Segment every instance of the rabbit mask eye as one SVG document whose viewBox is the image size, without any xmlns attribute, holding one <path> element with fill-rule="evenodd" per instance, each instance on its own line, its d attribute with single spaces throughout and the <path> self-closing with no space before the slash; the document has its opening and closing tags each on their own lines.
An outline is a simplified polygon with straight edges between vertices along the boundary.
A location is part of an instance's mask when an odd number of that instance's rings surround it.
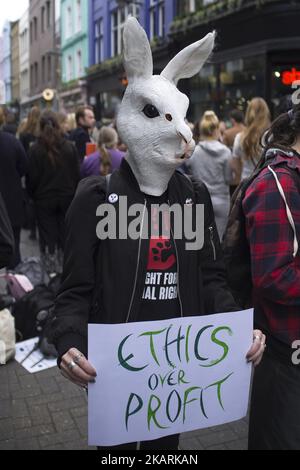
<svg viewBox="0 0 300 470">
<path fill-rule="evenodd" d="M 146 116 L 147 117 L 152 119 L 158 117 L 160 115 L 156 107 L 152 105 L 149 104 L 144 107 L 143 112 Z"/>
</svg>

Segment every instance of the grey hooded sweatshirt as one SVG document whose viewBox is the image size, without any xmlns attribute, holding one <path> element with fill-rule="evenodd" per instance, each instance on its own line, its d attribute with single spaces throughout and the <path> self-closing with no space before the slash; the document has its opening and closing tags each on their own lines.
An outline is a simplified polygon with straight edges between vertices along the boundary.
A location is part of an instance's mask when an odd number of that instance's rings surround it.
<svg viewBox="0 0 300 470">
<path fill-rule="evenodd" d="M 226 227 L 230 206 L 230 197 L 229 186 L 233 178 L 232 171 L 230 166 L 231 152 L 227 147 L 218 141 L 202 141 L 197 146 L 193 155 L 186 163 L 187 172 L 193 176 L 196 180 L 200 180 L 204 182 L 209 190 L 214 208 L 217 226 L 220 238 L 222 238 Z"/>
</svg>

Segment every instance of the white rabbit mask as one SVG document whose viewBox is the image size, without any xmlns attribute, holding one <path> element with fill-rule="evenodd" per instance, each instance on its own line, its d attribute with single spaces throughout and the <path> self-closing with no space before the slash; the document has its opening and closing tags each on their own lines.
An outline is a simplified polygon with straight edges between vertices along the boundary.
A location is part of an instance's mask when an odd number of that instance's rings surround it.
<svg viewBox="0 0 300 470">
<path fill-rule="evenodd" d="M 117 118 L 117 126 L 121 138 L 128 148 L 127 160 L 139 184 L 141 191 L 148 195 L 159 196 L 165 192 L 169 182 L 176 168 L 183 164 L 185 160 L 191 156 L 195 148 L 195 143 L 190 129 L 186 122 L 186 115 L 189 105 L 189 99 L 177 89 L 177 84 L 180 79 L 192 77 L 200 71 L 213 49 L 214 45 L 215 33 L 209 33 L 206 37 L 182 50 L 167 66 L 160 76 L 153 76 L 153 64 L 151 48 L 146 33 L 135 18 L 130 17 L 125 24 L 124 33 L 124 65 L 128 79 L 128 85 Z"/>
</svg>

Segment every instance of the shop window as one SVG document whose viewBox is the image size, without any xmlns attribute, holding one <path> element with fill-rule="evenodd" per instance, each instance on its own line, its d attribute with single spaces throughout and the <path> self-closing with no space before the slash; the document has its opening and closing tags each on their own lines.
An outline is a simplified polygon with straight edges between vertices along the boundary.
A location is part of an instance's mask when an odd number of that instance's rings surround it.
<svg viewBox="0 0 300 470">
<path fill-rule="evenodd" d="M 287 107 L 291 106 L 291 98 L 296 106 L 300 101 L 300 62 L 291 62 L 285 61 L 288 63 L 281 64 L 273 64 L 271 68 L 270 87 L 270 95 L 272 114 L 276 116 L 286 111 Z"/>
<path fill-rule="evenodd" d="M 257 96 L 264 96 L 265 91 L 264 82 L 264 56 L 257 56 L 216 64 L 206 64 L 197 76 L 188 81 L 188 92 L 190 99 L 190 119 L 199 120 L 205 111 L 209 109 L 213 109 L 221 119 L 226 119 L 232 109 L 238 108 L 245 112 L 248 103 L 251 99 Z"/>
<path fill-rule="evenodd" d="M 219 82 L 220 86 L 219 93 L 219 111 L 221 115 L 226 117 L 234 107 L 245 111 L 250 100 L 255 97 L 258 96 L 264 97 L 264 60 L 263 56 L 256 56 L 227 62 L 219 65 Z"/>
</svg>

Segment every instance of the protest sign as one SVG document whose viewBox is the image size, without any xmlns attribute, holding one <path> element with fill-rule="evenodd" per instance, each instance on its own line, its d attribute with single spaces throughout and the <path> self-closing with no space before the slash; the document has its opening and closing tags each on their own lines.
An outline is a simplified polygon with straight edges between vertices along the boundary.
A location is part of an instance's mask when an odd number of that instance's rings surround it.
<svg viewBox="0 0 300 470">
<path fill-rule="evenodd" d="M 98 375 L 96 383 L 89 386 L 89 445 L 111 446 L 125 443 L 152 440 L 165 436 L 223 424 L 243 418 L 247 413 L 251 375 L 251 365 L 246 362 L 246 355 L 250 348 L 253 340 L 253 310 L 198 317 L 179 318 L 171 320 L 115 325 L 89 325 L 89 360 L 96 368 Z"/>
</svg>

